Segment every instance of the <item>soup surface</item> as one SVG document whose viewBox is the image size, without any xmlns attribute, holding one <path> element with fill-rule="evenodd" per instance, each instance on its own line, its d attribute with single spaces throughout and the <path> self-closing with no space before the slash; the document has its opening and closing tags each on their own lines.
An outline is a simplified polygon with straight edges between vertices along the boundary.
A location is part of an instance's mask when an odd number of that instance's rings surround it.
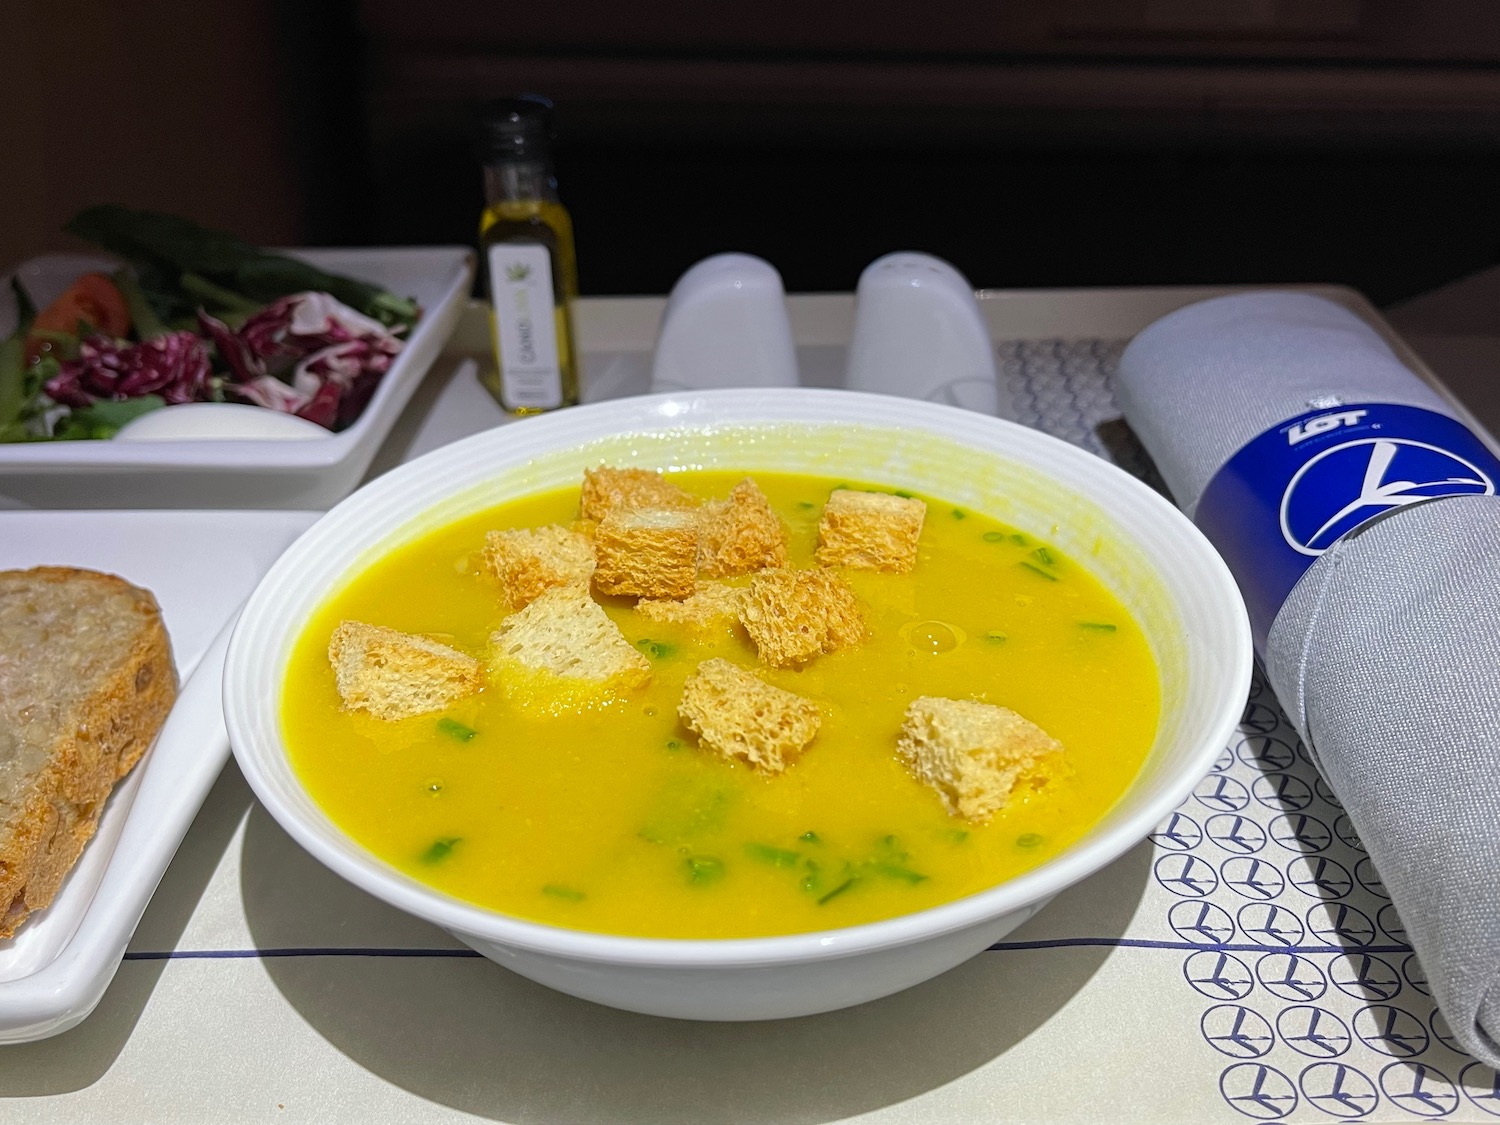
<svg viewBox="0 0 1500 1125">
<path fill-rule="evenodd" d="M 765 669 L 740 627 L 729 620 L 708 636 L 637 615 L 628 599 L 599 599 L 623 632 L 652 662 L 652 683 L 623 703 L 562 717 L 520 712 L 490 689 L 437 713 L 391 722 L 342 710 L 326 648 L 340 620 L 354 619 L 432 637 L 483 659 L 489 636 L 508 612 L 477 566 L 486 530 L 571 522 L 577 515 L 575 488 L 524 498 L 450 525 L 392 553 L 353 579 L 314 616 L 295 647 L 284 692 L 282 726 L 295 768 L 315 799 L 349 835 L 387 863 L 440 890 L 511 915 L 571 928 L 654 937 L 719 938 L 785 934 L 871 922 L 963 897 L 1021 873 L 1079 838 L 1122 795 L 1141 765 L 1155 733 L 1160 700 L 1156 669 L 1142 633 L 1120 604 L 1082 566 L 1029 535 L 929 496 L 916 569 L 911 574 L 841 571 L 862 602 L 870 637 L 858 647 L 819 657 L 799 670 Z M 982 826 L 948 816 L 940 799 L 898 762 L 894 748 L 908 702 L 925 695 L 991 702 L 1018 712 L 1064 743 L 1070 774 L 1038 791 L 1019 785 L 1008 806 Z M 785 773 L 769 777 L 700 747 L 675 712 L 685 678 L 710 655 L 729 659 L 818 704 L 823 724 L 813 743 Z M 821 507 L 837 480 L 756 472 L 756 479 L 787 526 L 791 567 L 811 566 Z M 743 473 L 672 473 L 670 480 L 703 497 L 724 497 Z"/>
</svg>

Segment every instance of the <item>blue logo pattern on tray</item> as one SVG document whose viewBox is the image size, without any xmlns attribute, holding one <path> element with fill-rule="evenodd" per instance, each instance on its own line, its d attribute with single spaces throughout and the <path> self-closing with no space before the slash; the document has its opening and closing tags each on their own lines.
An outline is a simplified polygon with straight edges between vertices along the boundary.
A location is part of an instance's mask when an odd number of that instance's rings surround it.
<svg viewBox="0 0 1500 1125">
<path fill-rule="evenodd" d="M 1153 832 L 1153 878 L 1130 934 L 1149 946 L 1178 950 L 1186 993 L 1200 1002 L 1197 1050 L 1213 1061 L 1225 1113 L 1215 1120 L 1390 1121 L 1486 1116 L 1500 1120 L 1500 1077 L 1462 1052 L 1432 1001 L 1430 986 L 1358 832 L 1259 674 L 1252 682 L 1241 725 L 1188 799 Z M 1121 420 L 1112 385 L 1121 343 L 1088 339 L 1002 342 L 998 360 L 1020 420 L 1103 456 L 1165 491 L 1149 459 Z"/>
</svg>

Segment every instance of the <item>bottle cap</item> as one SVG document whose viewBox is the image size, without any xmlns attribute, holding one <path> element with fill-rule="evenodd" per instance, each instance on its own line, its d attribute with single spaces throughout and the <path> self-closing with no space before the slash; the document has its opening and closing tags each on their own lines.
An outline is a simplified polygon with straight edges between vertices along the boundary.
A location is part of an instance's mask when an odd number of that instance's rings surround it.
<svg viewBox="0 0 1500 1125">
<path fill-rule="evenodd" d="M 552 123 L 552 101 L 539 95 L 527 94 L 519 97 L 497 100 L 480 106 L 476 115 L 475 146 L 476 157 L 485 162 L 533 159 L 548 155 L 553 134 Z"/>
</svg>

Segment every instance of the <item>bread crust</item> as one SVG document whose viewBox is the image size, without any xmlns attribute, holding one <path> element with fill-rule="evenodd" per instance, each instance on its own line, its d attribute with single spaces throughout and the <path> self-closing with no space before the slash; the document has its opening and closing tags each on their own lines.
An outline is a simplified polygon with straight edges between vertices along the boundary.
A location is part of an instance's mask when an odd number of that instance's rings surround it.
<svg viewBox="0 0 1500 1125">
<path fill-rule="evenodd" d="M 0 578 L 36 584 L 41 595 L 74 598 L 86 592 L 95 598 L 126 594 L 141 618 L 130 643 L 86 696 L 60 716 L 45 764 L 12 795 L 11 811 L 0 831 L 0 938 L 10 938 L 31 913 L 49 906 L 92 835 L 113 786 L 131 770 L 155 738 L 177 697 L 177 679 L 169 640 L 153 595 L 113 575 L 64 567 L 40 567 L 20 572 L 0 572 Z M 27 651 L 27 659 L 47 659 L 33 644 Z"/>
</svg>

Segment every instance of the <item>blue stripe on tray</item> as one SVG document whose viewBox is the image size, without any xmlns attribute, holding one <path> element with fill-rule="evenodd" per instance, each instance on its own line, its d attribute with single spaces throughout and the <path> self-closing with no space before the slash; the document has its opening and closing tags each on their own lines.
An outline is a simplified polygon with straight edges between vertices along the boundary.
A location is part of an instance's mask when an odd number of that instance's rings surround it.
<svg viewBox="0 0 1500 1125">
<path fill-rule="evenodd" d="M 1413 952 L 1411 945 L 1399 944 L 1336 947 L 1325 945 L 1265 945 L 1246 943 L 1202 944 L 1180 941 L 1098 937 L 1081 937 L 1031 941 L 999 942 L 990 946 L 988 951 L 1023 951 L 1078 947 L 1129 948 L 1187 951 L 1353 955 L 1404 954 Z M 124 961 L 221 960 L 321 957 L 406 958 L 481 958 L 481 953 L 467 949 L 375 948 L 350 947 L 289 947 L 260 949 L 126 951 Z"/>
</svg>

